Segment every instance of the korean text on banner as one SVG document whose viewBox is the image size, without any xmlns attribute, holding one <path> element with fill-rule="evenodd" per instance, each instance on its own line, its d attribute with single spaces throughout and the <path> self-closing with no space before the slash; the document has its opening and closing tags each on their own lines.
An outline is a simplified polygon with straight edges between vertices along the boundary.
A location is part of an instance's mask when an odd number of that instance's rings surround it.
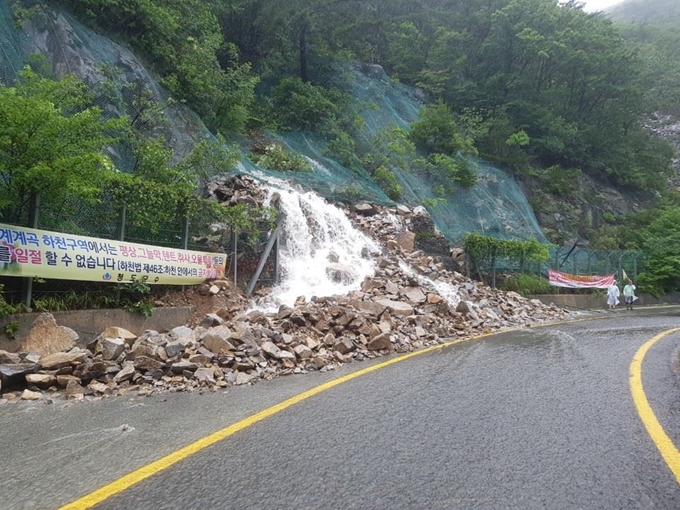
<svg viewBox="0 0 680 510">
<path fill-rule="evenodd" d="M 0 276 L 36 277 L 55 279 L 125 283 L 142 282 L 150 284 L 181 285 L 197 284 L 209 280 L 223 278 L 226 270 L 226 255 L 218 253 L 206 253 L 92 238 L 0 224 Z"/>
<path fill-rule="evenodd" d="M 615 279 L 615 275 L 597 275 L 593 276 L 581 275 L 573 275 L 552 270 L 548 270 L 548 277 L 550 285 L 559 287 L 576 288 L 606 288 L 614 284 Z"/>
</svg>

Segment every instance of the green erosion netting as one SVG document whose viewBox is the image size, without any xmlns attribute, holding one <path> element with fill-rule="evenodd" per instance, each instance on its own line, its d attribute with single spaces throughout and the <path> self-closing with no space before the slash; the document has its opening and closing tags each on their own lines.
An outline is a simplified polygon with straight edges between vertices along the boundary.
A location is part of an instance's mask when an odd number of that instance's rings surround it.
<svg viewBox="0 0 680 510">
<path fill-rule="evenodd" d="M 269 135 L 285 144 L 290 150 L 305 155 L 313 166 L 314 171 L 280 172 L 261 169 L 246 158 L 242 158 L 243 169 L 256 176 L 265 174 L 286 180 L 293 180 L 306 189 L 312 189 L 330 201 L 345 200 L 351 202 L 365 200 L 384 205 L 393 203 L 366 171 L 356 172 L 350 170 L 333 160 L 323 155 L 326 144 L 321 138 L 311 133 L 294 132 L 281 135 Z"/>
<path fill-rule="evenodd" d="M 0 81 L 9 85 L 17 79 L 17 74 L 28 61 L 30 53 L 43 55 L 58 74 L 73 74 L 89 85 L 96 105 L 110 117 L 128 115 L 133 118 L 142 105 L 160 104 L 164 106 L 156 124 L 146 131 L 150 136 L 163 136 L 170 140 L 176 159 L 186 155 L 198 141 L 212 136 L 195 113 L 182 105 L 168 103 L 168 94 L 129 50 L 79 23 L 66 14 L 48 9 L 34 16 L 21 30 L 12 18 L 9 2 L 0 2 Z M 38 227 L 46 229 L 57 229 L 69 233 L 112 239 L 116 234 L 120 205 L 105 200 L 100 204 L 68 203 L 57 205 L 42 204 Z M 126 241 L 180 247 L 182 226 L 178 224 L 154 233 L 128 226 Z M 110 155 L 119 170 L 126 172 L 133 171 L 135 162 L 130 147 L 123 143 L 110 148 Z"/>
<path fill-rule="evenodd" d="M 451 241 L 458 241 L 468 232 L 479 232 L 489 236 L 507 239 L 525 239 L 533 237 L 543 242 L 547 241 L 524 194 L 513 179 L 500 169 L 480 160 L 475 160 L 475 171 L 479 179 L 473 188 L 457 190 L 453 195 L 444 196 L 438 205 L 428 208 L 438 228 Z M 381 130 L 393 126 L 406 128 L 418 118 L 419 111 L 423 104 L 416 89 L 391 82 L 377 66 L 364 66 L 364 72 L 356 71 L 352 87 L 353 96 L 357 102 L 378 104 L 379 108 L 364 108 L 361 114 L 366 124 L 366 136 L 370 139 Z M 404 200 L 411 205 L 421 204 L 426 200 L 436 198 L 433 181 L 412 171 L 404 171 L 394 166 L 393 170 L 404 188 Z"/>
<path fill-rule="evenodd" d="M 8 0 L 0 3 L 0 82 L 5 83 L 9 83 L 15 80 L 17 76 L 17 72 L 23 67 L 25 60 L 29 53 L 29 41 L 25 34 L 16 28 L 15 22 L 12 18 Z"/>
<path fill-rule="evenodd" d="M 44 54 L 53 68 L 60 73 L 73 73 L 90 85 L 100 107 L 111 116 L 133 114 L 140 91 L 146 89 L 158 103 L 167 101 L 167 93 L 129 50 L 84 26 L 65 14 L 48 9 L 25 26 L 25 33 L 17 28 L 12 18 L 8 1 L 0 4 L 0 80 L 11 83 L 31 52 Z M 470 190 L 461 189 L 437 202 L 436 206 L 428 204 L 436 225 L 449 240 L 458 242 L 466 232 L 480 232 L 493 237 L 546 240 L 524 195 L 514 180 L 502 170 L 482 161 L 474 161 L 479 182 Z M 385 204 L 393 203 L 366 172 L 355 172 L 324 156 L 327 140 L 308 133 L 289 133 L 276 136 L 291 149 L 308 157 L 313 163 L 313 172 L 264 172 L 243 156 L 239 170 L 254 173 L 258 172 L 296 181 L 303 187 L 313 189 L 330 200 L 369 201 Z M 365 123 L 360 143 L 370 143 L 381 130 L 392 127 L 407 128 L 417 118 L 423 103 L 417 89 L 390 81 L 378 65 L 354 66 L 343 70 L 339 77 L 351 93 Z M 163 121 L 151 133 L 167 136 L 178 157 L 187 153 L 196 141 L 212 136 L 195 114 L 181 105 L 171 105 L 165 108 Z M 100 206 L 77 205 L 67 225 L 72 232 L 104 237 L 114 236 L 117 207 L 105 203 Z M 414 206 L 436 197 L 431 179 L 394 167 L 394 171 L 404 189 L 403 201 Z M 112 148 L 112 157 L 122 171 L 132 171 L 134 161 L 128 148 L 122 145 Z M 57 223 L 64 225 L 63 217 L 74 209 L 59 211 L 43 210 L 41 226 L 47 229 Z M 171 244 L 181 229 L 177 230 L 147 241 Z M 135 240 L 142 241 L 140 234 Z"/>
<path fill-rule="evenodd" d="M 503 239 L 527 239 L 532 237 L 542 242 L 547 241 L 524 194 L 512 177 L 493 165 L 478 159 L 470 159 L 479 179 L 472 189 L 460 189 L 438 201 L 437 205 L 428 207 L 439 230 L 451 241 L 458 241 L 469 231 Z M 362 135 L 364 143 L 370 143 L 380 131 L 391 127 L 408 128 L 418 117 L 422 104 L 416 89 L 390 81 L 378 66 L 353 66 L 351 70 L 350 90 L 365 123 Z M 299 172 L 275 175 L 285 178 L 290 178 L 332 200 L 342 199 L 350 201 L 369 200 L 383 204 L 392 203 L 368 173 L 354 172 L 323 156 L 326 143 L 321 137 L 303 133 L 290 133 L 278 136 L 289 148 L 306 156 L 314 162 L 314 172 Z M 412 206 L 420 205 L 438 197 L 433 191 L 434 181 L 413 171 L 404 171 L 393 165 L 393 170 L 404 189 L 402 201 Z M 253 167 L 244 161 L 245 168 Z"/>
</svg>

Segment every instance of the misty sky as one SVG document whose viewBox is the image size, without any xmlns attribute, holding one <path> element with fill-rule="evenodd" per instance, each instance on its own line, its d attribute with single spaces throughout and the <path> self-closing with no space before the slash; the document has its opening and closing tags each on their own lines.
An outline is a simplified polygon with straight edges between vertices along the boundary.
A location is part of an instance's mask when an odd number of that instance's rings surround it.
<svg viewBox="0 0 680 510">
<path fill-rule="evenodd" d="M 624 0 L 583 0 L 585 4 L 584 10 L 591 12 L 601 10 L 611 6 L 622 2 Z"/>
</svg>

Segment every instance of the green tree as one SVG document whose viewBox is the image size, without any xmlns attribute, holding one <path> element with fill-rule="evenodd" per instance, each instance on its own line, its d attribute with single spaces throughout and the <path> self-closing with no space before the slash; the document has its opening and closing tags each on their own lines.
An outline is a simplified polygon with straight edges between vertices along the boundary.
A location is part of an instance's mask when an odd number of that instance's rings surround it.
<svg viewBox="0 0 680 510">
<path fill-rule="evenodd" d="M 412 124 L 411 139 L 421 148 L 429 152 L 437 152 L 453 156 L 460 153 L 469 154 L 476 154 L 473 140 L 466 136 L 449 107 L 441 102 L 422 108 L 420 119 Z"/>
<path fill-rule="evenodd" d="M 656 218 L 649 225 L 645 232 L 644 241 L 642 245 L 642 249 L 645 256 L 645 268 L 639 279 L 641 285 L 648 287 L 652 292 L 661 293 L 680 290 L 680 253 L 677 248 L 680 244 L 680 207 L 671 207 L 659 211 Z"/>
<path fill-rule="evenodd" d="M 343 103 L 347 103 L 348 98 L 338 93 L 310 83 L 306 83 L 298 77 L 289 77 L 282 80 L 272 91 L 272 98 L 276 116 L 284 126 L 299 129 L 314 129 L 319 127 L 322 123 L 336 120 Z"/>
<path fill-rule="evenodd" d="M 97 199 L 105 183 L 115 175 L 116 171 L 111 161 L 104 153 L 105 148 L 117 139 L 116 133 L 121 133 L 125 122 L 104 119 L 100 110 L 92 106 L 83 84 L 68 75 L 59 80 L 52 80 L 35 74 L 29 67 L 19 73 L 19 81 L 13 86 L 0 85 L 0 209 L 4 221 L 15 223 L 24 222 L 32 195 L 39 194 L 43 203 L 60 203 L 68 197 L 92 201 Z"/>
<path fill-rule="evenodd" d="M 412 82 L 416 82 L 425 66 L 427 58 L 427 47 L 428 41 L 413 22 L 404 22 L 392 25 L 387 33 L 388 43 L 388 55 L 386 61 L 393 72 L 393 75 L 397 78 Z"/>
</svg>

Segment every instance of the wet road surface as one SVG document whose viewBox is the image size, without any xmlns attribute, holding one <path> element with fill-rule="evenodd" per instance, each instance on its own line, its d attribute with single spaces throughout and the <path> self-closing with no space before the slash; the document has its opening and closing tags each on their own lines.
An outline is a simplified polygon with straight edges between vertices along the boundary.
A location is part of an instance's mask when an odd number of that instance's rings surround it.
<svg viewBox="0 0 680 510">
<path fill-rule="evenodd" d="M 657 311 L 614 312 L 596 320 L 513 332 L 463 343 L 418 356 L 348 381 L 261 421 L 100 503 L 98 509 L 360 509 L 534 509 L 611 508 L 680 509 L 680 486 L 644 428 L 629 392 L 629 366 L 639 347 L 664 329 L 680 326 L 678 308 Z M 267 385 L 252 388 L 196 404 L 197 395 L 171 396 L 155 419 L 164 421 L 162 439 L 149 430 L 145 412 L 127 415 L 121 407 L 114 412 L 135 430 L 122 434 L 103 459 L 94 440 L 91 452 L 80 451 L 75 462 L 63 457 L 61 473 L 44 458 L 41 473 L 52 480 L 52 493 L 43 485 L 28 503 L 21 491 L 0 482 L 0 495 L 8 488 L 14 499 L 0 499 L 1 508 L 54 508 L 125 473 L 193 440 L 198 427 L 202 435 L 251 414 L 233 408 L 226 417 L 224 406 L 267 407 L 275 396 L 251 399 Z M 676 363 L 680 334 L 673 333 L 651 348 L 643 364 L 643 386 L 655 414 L 675 445 L 680 445 L 680 392 Z M 296 391 L 296 384 L 279 382 L 278 391 L 279 400 Z M 96 461 L 102 466 L 102 473 L 81 468 Z M 111 412 L 115 404 L 102 401 L 101 413 Z M 70 489 L 60 478 L 79 479 Z M 305 384 L 319 383 L 322 379 L 305 376 Z M 32 413 L 39 423 L 40 413 L 51 412 L 46 407 Z M 194 401 L 184 415 L 182 409 L 192 397 Z M 28 451 L 44 443 L 29 443 Z"/>
</svg>

